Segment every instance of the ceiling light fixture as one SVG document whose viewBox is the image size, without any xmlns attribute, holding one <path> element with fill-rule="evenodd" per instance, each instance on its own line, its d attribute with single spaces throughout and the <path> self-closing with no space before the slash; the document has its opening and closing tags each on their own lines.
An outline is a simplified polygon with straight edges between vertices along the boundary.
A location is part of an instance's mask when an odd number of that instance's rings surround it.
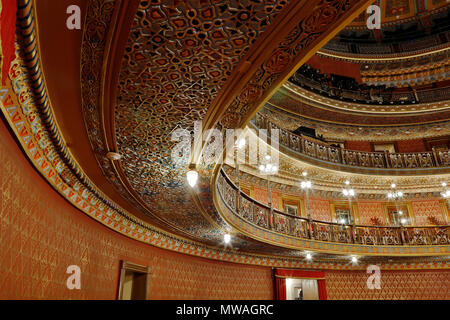
<svg viewBox="0 0 450 320">
<path fill-rule="evenodd" d="M 195 187 L 196 183 L 197 185 L 198 177 L 198 172 L 194 170 L 191 170 L 187 172 L 186 175 L 188 183 L 191 187 Z"/>
<path fill-rule="evenodd" d="M 311 181 L 307 180 L 309 181 L 302 181 L 301 184 L 301 188 L 303 189 L 307 188 L 305 189 L 309 189 L 313 186 L 312 185 Z"/>
<path fill-rule="evenodd" d="M 239 139 L 237 142 L 236 140 L 236 145 L 238 149 L 242 149 L 246 144 L 246 142 L 245 138 L 243 138 Z"/>
<path fill-rule="evenodd" d="M 343 189 L 342 194 L 343 192 L 344 196 L 353 196 L 351 197 L 355 196 L 355 192 L 354 189 Z"/>
<path fill-rule="evenodd" d="M 108 152 L 106 155 L 106 157 L 110 160 L 116 161 L 121 159 L 122 157 L 122 155 L 116 152 Z"/>
</svg>

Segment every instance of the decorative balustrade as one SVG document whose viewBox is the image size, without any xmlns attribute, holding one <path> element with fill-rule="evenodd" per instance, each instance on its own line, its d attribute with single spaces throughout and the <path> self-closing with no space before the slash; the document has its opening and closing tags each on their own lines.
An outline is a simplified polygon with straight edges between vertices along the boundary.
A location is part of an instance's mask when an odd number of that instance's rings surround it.
<svg viewBox="0 0 450 320">
<path fill-rule="evenodd" d="M 259 129 L 279 129 L 280 145 L 286 148 L 318 160 L 326 161 L 332 163 L 353 166 L 371 168 L 402 169 L 435 168 L 450 167 L 450 150 L 429 151 L 410 153 L 369 152 L 349 150 L 331 146 L 323 141 L 302 135 L 297 135 L 287 130 L 278 127 L 267 118 L 258 113 L 252 123 Z"/>
<path fill-rule="evenodd" d="M 222 200 L 231 211 L 246 221 L 265 229 L 279 233 L 299 238 L 338 243 L 359 244 L 365 245 L 384 246 L 409 245 L 413 246 L 428 245 L 446 245 L 450 244 L 450 226 L 399 227 L 389 226 L 378 226 L 344 225 L 336 223 L 314 220 L 288 214 L 269 207 L 251 198 L 246 194 L 240 191 L 232 182 L 222 169 L 217 180 L 217 191 Z M 236 202 L 239 202 L 239 210 L 236 210 Z"/>
</svg>

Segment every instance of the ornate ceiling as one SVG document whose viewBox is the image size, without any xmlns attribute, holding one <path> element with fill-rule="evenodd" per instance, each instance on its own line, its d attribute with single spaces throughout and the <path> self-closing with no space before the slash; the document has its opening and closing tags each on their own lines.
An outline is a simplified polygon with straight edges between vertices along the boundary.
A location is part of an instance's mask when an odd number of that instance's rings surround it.
<svg viewBox="0 0 450 320">
<path fill-rule="evenodd" d="M 216 249 L 221 253 L 223 233 L 231 230 L 214 207 L 211 185 L 212 167 L 199 164 L 197 168 L 201 177 L 197 188 L 193 190 L 188 187 L 185 180 L 186 166 L 171 162 L 172 134 L 176 129 L 184 128 L 193 131 L 195 121 L 203 119 L 206 128 L 226 128 L 243 127 L 269 98 L 292 74 L 295 70 L 365 8 L 370 1 L 344 0 L 289 1 L 285 0 L 211 1 L 147 1 L 93 0 L 84 2 L 86 14 L 81 42 L 80 65 L 82 116 L 90 144 L 84 151 L 96 159 L 103 175 L 100 179 L 92 174 L 85 182 L 93 191 L 105 178 L 118 197 L 103 197 L 110 202 L 115 215 L 146 230 L 156 227 L 155 237 L 183 238 L 182 244 Z M 231 251 L 279 257 L 304 258 L 298 251 L 261 243 L 237 232 Z M 74 173 L 67 169 L 68 180 L 76 180 L 85 175 L 82 168 L 73 160 L 73 167 L 80 170 Z M 336 261 L 345 264 L 346 256 L 320 256 L 323 262 Z M 422 115 L 422 121 L 440 121 L 443 117 L 437 112 L 428 120 L 429 115 Z M 112 161 L 105 156 L 110 151 L 121 154 L 121 159 Z M 74 132 L 69 133 L 64 125 L 61 136 L 72 136 Z M 66 155 L 68 162 L 73 156 L 70 149 Z M 49 101 L 49 113 L 59 108 L 51 106 Z M 404 124 L 409 121 L 397 122 L 393 121 L 393 125 Z M 329 180 L 331 176 L 323 176 L 324 181 Z"/>
</svg>

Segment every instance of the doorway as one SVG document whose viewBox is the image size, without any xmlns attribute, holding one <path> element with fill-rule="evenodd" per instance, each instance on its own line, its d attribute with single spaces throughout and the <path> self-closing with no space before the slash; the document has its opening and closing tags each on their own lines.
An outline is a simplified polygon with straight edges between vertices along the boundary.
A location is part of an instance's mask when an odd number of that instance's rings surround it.
<svg viewBox="0 0 450 320">
<path fill-rule="evenodd" d="M 136 264 L 126 261 L 121 261 L 122 266 L 121 270 L 119 286 L 119 291 L 118 300 L 146 300 L 147 298 L 149 280 L 150 272 L 149 267 L 144 266 Z"/>
<path fill-rule="evenodd" d="M 306 279 L 286 278 L 286 300 L 319 300 L 318 284 L 316 279 Z"/>
</svg>

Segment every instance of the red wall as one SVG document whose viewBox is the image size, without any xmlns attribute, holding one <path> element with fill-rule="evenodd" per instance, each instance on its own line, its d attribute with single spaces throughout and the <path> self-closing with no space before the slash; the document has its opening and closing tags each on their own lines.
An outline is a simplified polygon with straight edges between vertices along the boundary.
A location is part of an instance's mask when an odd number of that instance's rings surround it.
<svg viewBox="0 0 450 320">
<path fill-rule="evenodd" d="M 372 151 L 371 143 L 367 141 L 346 141 L 345 144 L 345 148 L 349 150 L 361 151 L 365 151 L 369 152 Z"/>
<path fill-rule="evenodd" d="M 426 148 L 423 139 L 413 139 L 415 140 L 411 140 L 399 141 L 397 143 L 397 152 L 402 153 L 415 152 L 419 152 L 426 151 Z"/>
<path fill-rule="evenodd" d="M 367 280 L 370 275 L 363 271 L 350 271 L 346 272 L 334 271 L 330 271 L 326 273 L 326 279 L 327 297 L 331 300 L 356 300 L 360 299 L 367 300 L 402 300 L 406 299 L 411 300 L 450 300 L 450 270 L 410 271 L 385 271 L 381 270 L 380 277 L 380 289 L 369 289 L 367 285 Z"/>
</svg>

